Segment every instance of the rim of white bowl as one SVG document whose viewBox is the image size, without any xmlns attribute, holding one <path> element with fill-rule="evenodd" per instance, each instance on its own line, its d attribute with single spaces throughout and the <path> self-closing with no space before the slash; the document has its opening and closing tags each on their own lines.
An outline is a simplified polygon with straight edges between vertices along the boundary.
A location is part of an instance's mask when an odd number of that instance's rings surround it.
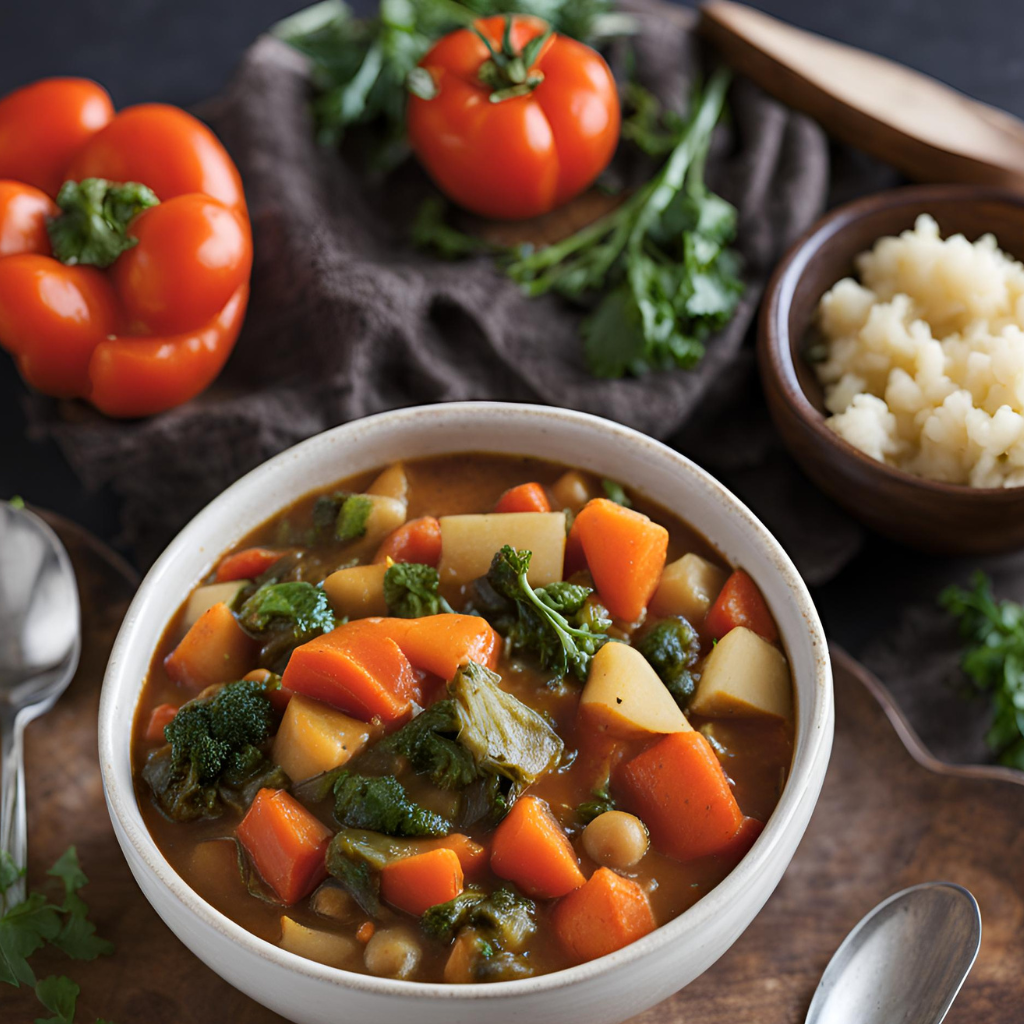
<svg viewBox="0 0 1024 1024">
<path fill-rule="evenodd" d="M 523 403 L 461 402 L 404 408 L 380 413 L 334 427 L 296 444 L 256 467 L 217 496 L 180 531 L 147 573 L 129 607 L 114 644 L 103 682 L 99 711 L 98 744 L 102 779 L 109 812 L 152 874 L 192 915 L 251 953 L 300 974 L 347 989 L 406 999 L 505 1000 L 567 987 L 644 957 L 655 949 L 697 933 L 730 901 L 741 899 L 748 882 L 758 874 L 792 822 L 812 782 L 811 771 L 823 744 L 831 744 L 832 696 L 831 673 L 826 638 L 808 589 L 782 546 L 744 504 L 702 468 L 668 446 L 626 426 L 587 413 Z M 395 980 L 329 967 L 287 951 L 253 934 L 206 902 L 181 878 L 159 850 L 142 818 L 133 787 L 126 792 L 116 781 L 114 766 L 118 745 L 130 740 L 130 728 L 117 736 L 112 728 L 116 691 L 130 683 L 120 679 L 127 649 L 143 642 L 151 653 L 159 637 L 134 635 L 139 610 L 158 589 L 162 575 L 177 558 L 190 555 L 221 508 L 237 501 L 285 460 L 294 460 L 325 444 L 338 442 L 388 424 L 414 419 L 424 429 L 423 417 L 447 420 L 484 414 L 575 424 L 624 440 L 672 462 L 743 521 L 744 527 L 767 552 L 788 588 L 809 631 L 814 652 L 814 698 L 808 707 L 799 706 L 794 756 L 786 786 L 760 837 L 738 866 L 691 907 L 641 939 L 605 957 L 551 973 L 513 981 L 462 985 Z M 288 493 L 264 517 L 268 520 L 295 498 Z M 470 445 L 452 443 L 451 453 L 477 451 Z M 137 680 L 131 704 L 133 717 L 143 679 Z M 644 495 L 659 504 L 657 495 Z"/>
</svg>

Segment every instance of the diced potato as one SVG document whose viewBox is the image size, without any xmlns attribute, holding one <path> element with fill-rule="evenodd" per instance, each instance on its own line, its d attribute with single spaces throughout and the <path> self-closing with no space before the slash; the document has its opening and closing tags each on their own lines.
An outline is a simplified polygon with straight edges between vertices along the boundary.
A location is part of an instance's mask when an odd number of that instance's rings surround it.
<svg viewBox="0 0 1024 1024">
<path fill-rule="evenodd" d="M 615 736 L 628 737 L 691 731 L 691 727 L 679 707 L 654 670 L 640 652 L 625 644 L 608 642 L 594 656 L 580 703 L 580 712 L 588 723 Z"/>
<path fill-rule="evenodd" d="M 374 504 L 367 518 L 365 533 L 361 542 L 368 546 L 375 546 L 397 528 L 405 523 L 407 516 L 407 502 L 392 497 L 377 495 L 367 495 Z"/>
<path fill-rule="evenodd" d="M 384 598 L 383 583 L 388 566 L 384 563 L 351 567 L 339 570 L 327 576 L 322 585 L 337 616 L 351 619 L 387 615 L 387 605 Z"/>
<path fill-rule="evenodd" d="M 735 627 L 715 645 L 705 662 L 696 692 L 688 707 L 693 713 L 711 717 L 739 717 L 770 716 L 788 719 L 792 713 L 792 686 L 787 661 L 778 649 L 745 627 Z"/>
<path fill-rule="evenodd" d="M 566 535 L 564 515 L 560 512 L 543 513 L 530 512 L 526 513 L 471 514 L 441 517 L 442 555 L 439 571 L 442 583 L 459 585 L 481 577 L 487 573 L 495 553 L 506 543 L 517 549 L 529 549 L 532 553 L 528 579 L 532 586 L 539 587 L 562 579 Z"/>
<path fill-rule="evenodd" d="M 272 759 L 295 781 L 301 781 L 343 765 L 360 752 L 370 739 L 371 727 L 328 705 L 299 694 L 294 694 L 289 701 L 274 741 Z"/>
<path fill-rule="evenodd" d="M 561 508 L 568 508 L 574 513 L 579 511 L 588 501 L 601 494 L 590 479 L 577 470 L 570 470 L 562 475 L 550 488 L 552 495 Z"/>
<path fill-rule="evenodd" d="M 172 680 L 199 690 L 214 684 L 238 680 L 254 667 L 259 646 L 241 627 L 226 603 L 218 602 L 205 611 L 188 630 L 177 646 L 164 660 L 165 669 Z"/>
<path fill-rule="evenodd" d="M 353 938 L 331 932 L 312 929 L 286 916 L 281 917 L 281 938 L 278 944 L 285 950 L 329 966 L 339 968 L 352 968 L 362 957 L 362 946 Z"/>
<path fill-rule="evenodd" d="M 692 553 L 688 553 L 664 568 L 661 580 L 650 605 L 650 612 L 657 617 L 681 616 L 697 626 L 701 623 L 728 577 L 727 571 Z"/>
<path fill-rule="evenodd" d="M 240 591 L 252 581 L 243 579 L 235 581 L 205 585 L 195 589 L 190 596 L 185 608 L 183 623 L 186 629 L 190 628 L 206 611 L 214 605 L 223 602 L 230 606 L 234 601 Z"/>
<path fill-rule="evenodd" d="M 395 463 L 380 474 L 367 489 L 366 493 L 370 495 L 376 495 L 388 497 L 406 502 L 408 498 L 408 480 L 402 463 Z"/>
</svg>

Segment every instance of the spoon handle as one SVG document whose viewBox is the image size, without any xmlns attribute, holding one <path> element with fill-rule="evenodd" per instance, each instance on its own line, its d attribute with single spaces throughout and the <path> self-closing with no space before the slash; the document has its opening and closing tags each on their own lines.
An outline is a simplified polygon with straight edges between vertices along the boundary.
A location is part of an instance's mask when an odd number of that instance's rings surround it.
<svg viewBox="0 0 1024 1024">
<path fill-rule="evenodd" d="M 0 816 L 0 854 L 7 854 L 18 869 L 26 868 L 27 846 L 27 831 L 23 747 L 24 719 L 15 711 L 7 708 L 0 710 Z M 25 877 L 20 877 L 7 888 L 4 899 L 7 909 L 22 901 L 25 896 Z"/>
</svg>

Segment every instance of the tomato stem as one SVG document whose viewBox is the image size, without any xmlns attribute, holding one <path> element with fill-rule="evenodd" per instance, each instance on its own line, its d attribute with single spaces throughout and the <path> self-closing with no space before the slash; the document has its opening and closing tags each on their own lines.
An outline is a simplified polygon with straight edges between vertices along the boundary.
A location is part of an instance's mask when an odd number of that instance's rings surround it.
<svg viewBox="0 0 1024 1024">
<path fill-rule="evenodd" d="M 506 17 L 500 50 L 474 24 L 471 29 L 482 40 L 491 57 L 483 63 L 478 72 L 478 78 L 485 85 L 491 88 L 490 101 L 496 103 L 531 93 L 544 79 L 543 73 L 532 67 L 545 43 L 552 33 L 550 25 L 546 26 L 545 31 L 531 39 L 521 51 L 516 49 L 512 40 L 513 19 L 510 15 Z"/>
</svg>

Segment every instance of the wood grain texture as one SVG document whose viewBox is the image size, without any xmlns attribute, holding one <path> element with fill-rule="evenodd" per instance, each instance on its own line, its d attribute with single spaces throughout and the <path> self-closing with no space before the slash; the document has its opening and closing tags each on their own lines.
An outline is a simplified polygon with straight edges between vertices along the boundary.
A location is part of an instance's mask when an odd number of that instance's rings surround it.
<svg viewBox="0 0 1024 1024">
<path fill-rule="evenodd" d="M 946 554 L 988 554 L 1024 547 L 1024 488 L 977 489 L 925 480 L 884 464 L 859 451 L 826 427 L 822 390 L 804 355 L 821 296 L 839 280 L 854 273 L 854 258 L 880 239 L 911 228 L 919 214 L 928 213 L 937 221 L 944 237 L 961 232 L 971 241 L 992 231 L 1003 249 L 1018 259 L 1024 259 L 1024 195 L 982 186 L 960 185 L 912 186 L 875 194 L 833 209 L 791 248 L 773 275 L 762 302 L 758 338 L 758 360 L 769 411 L 789 451 L 813 481 L 855 517 L 878 532 L 916 548 Z"/>
<path fill-rule="evenodd" d="M 837 724 L 834 754 L 817 811 L 790 870 L 760 916 L 719 963 L 680 994 L 635 1019 L 634 1024 L 735 1024 L 742 1021 L 788 1024 L 802 1021 L 819 976 L 844 935 L 872 905 L 899 888 L 924 880 L 947 879 L 969 886 L 980 902 L 985 933 L 980 957 L 948 1019 L 951 1024 L 1008 1024 L 1019 1021 L 1024 972 L 1024 784 L 1004 778 L 966 778 L 923 768 L 908 752 L 869 689 L 865 671 L 840 652 L 835 653 Z M 230 987 L 186 950 L 160 921 L 135 886 L 112 833 L 102 797 L 96 751 L 95 726 L 99 687 L 109 649 L 135 583 L 79 531 L 58 526 L 75 564 L 82 590 L 85 646 L 80 672 L 54 711 L 28 729 L 31 884 L 43 885 L 45 868 L 73 841 L 92 882 L 84 891 L 101 933 L 117 943 L 115 955 L 82 965 L 50 953 L 37 957 L 38 974 L 68 972 L 82 987 L 77 1020 L 90 1024 L 98 1015 L 121 1024 L 273 1024 L 282 1020 Z M 0 989 L 0 1021 L 22 1024 L 40 1015 L 32 992 Z"/>
<path fill-rule="evenodd" d="M 917 181 L 955 181 L 1024 189 L 1024 123 L 1007 113 L 974 100 L 929 77 L 887 59 L 799 30 L 748 6 L 724 0 L 713 0 L 702 5 L 702 30 L 734 67 L 782 102 L 817 119 L 831 135 L 892 165 Z"/>
</svg>

